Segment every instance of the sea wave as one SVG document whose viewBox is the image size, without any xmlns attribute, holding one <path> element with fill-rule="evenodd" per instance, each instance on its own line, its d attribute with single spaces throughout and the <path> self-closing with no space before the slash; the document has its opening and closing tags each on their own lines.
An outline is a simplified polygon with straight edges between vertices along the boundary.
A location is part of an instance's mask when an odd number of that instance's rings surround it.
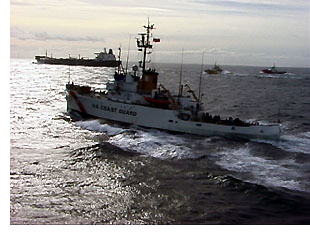
<svg viewBox="0 0 310 235">
<path fill-rule="evenodd" d="M 303 133 L 298 133 L 294 135 L 282 135 L 279 140 L 275 140 L 257 139 L 253 140 L 253 141 L 270 144 L 276 147 L 289 152 L 297 153 L 310 154 L 310 132 L 301 132 Z"/>
<path fill-rule="evenodd" d="M 105 132 L 107 135 L 112 136 L 117 135 L 126 131 L 126 129 L 111 126 L 107 124 L 102 124 L 99 119 L 94 119 L 96 120 L 90 120 L 80 121 L 76 122 L 76 125 L 81 127 L 82 128 L 92 131 Z"/>
<path fill-rule="evenodd" d="M 286 188 L 292 190 L 305 191 L 309 191 L 308 186 L 303 182 L 299 180 L 303 177 L 298 170 L 300 164 L 293 159 L 281 159 L 283 160 L 266 159 L 262 156 L 253 153 L 251 148 L 247 145 L 234 149 L 229 148 L 225 148 L 221 151 L 217 153 L 216 158 L 216 164 L 227 170 L 238 173 L 243 173 L 239 175 L 246 175 L 245 180 L 249 182 L 272 187 L 281 187 Z"/>
<path fill-rule="evenodd" d="M 286 79 L 300 79 L 304 78 L 293 73 L 277 74 L 266 74 L 262 73 L 258 75 L 257 74 L 257 78 L 268 78 L 283 79 L 283 78 Z"/>
<path fill-rule="evenodd" d="M 166 159 L 171 159 L 175 158 L 179 159 L 190 158 L 193 156 L 192 150 L 184 144 L 184 139 L 178 136 L 172 135 L 168 133 L 156 130 L 142 131 L 144 130 L 137 130 L 136 132 L 128 134 L 123 134 L 114 136 L 109 139 L 109 143 L 115 145 L 124 149 L 128 149 L 136 151 L 140 153 L 145 156 L 150 156 L 155 158 Z"/>
</svg>

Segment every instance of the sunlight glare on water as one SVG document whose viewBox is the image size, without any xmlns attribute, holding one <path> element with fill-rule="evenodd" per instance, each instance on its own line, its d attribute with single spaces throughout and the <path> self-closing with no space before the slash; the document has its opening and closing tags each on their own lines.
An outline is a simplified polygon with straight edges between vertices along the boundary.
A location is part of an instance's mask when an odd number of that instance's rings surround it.
<svg viewBox="0 0 310 235">
<path fill-rule="evenodd" d="M 65 85 L 69 79 L 69 67 L 33 64 L 31 60 L 11 60 L 10 75 L 10 224 L 306 224 L 310 221 L 309 184 L 310 153 L 309 149 L 310 137 L 309 120 L 310 78 L 308 69 L 290 68 L 290 77 L 263 77 L 258 75 L 259 67 L 227 66 L 224 76 L 210 76 L 203 74 L 202 89 L 204 93 L 203 101 L 207 111 L 213 114 L 220 114 L 223 118 L 231 116 L 247 120 L 256 120 L 266 123 L 273 123 L 280 117 L 286 133 L 277 141 L 253 140 L 245 142 L 217 137 L 207 137 L 179 134 L 133 126 L 125 126 L 96 119 L 73 121 L 66 111 Z M 114 68 L 90 68 L 77 66 L 70 68 L 70 79 L 76 84 L 90 85 L 98 89 L 105 89 L 105 82 L 113 80 Z M 159 75 L 159 83 L 172 90 L 177 90 L 179 74 L 179 65 L 169 64 L 157 64 Z M 198 88 L 200 65 L 184 65 L 183 80 L 194 89 Z"/>
</svg>

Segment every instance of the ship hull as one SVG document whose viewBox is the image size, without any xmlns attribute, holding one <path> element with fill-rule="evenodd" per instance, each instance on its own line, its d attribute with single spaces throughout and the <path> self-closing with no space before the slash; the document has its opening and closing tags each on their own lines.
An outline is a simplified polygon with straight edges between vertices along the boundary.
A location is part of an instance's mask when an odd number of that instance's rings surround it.
<svg viewBox="0 0 310 235">
<path fill-rule="evenodd" d="M 261 71 L 266 74 L 284 74 L 287 72 L 278 71 L 280 72 L 276 71 L 272 71 L 268 69 L 265 69 Z"/>
<path fill-rule="evenodd" d="M 67 89 L 66 92 L 67 106 L 68 112 L 78 112 L 84 115 L 88 115 L 93 117 L 120 122 L 128 124 L 133 124 L 139 126 L 176 132 L 200 135 L 205 136 L 222 136 L 232 138 L 241 138 L 245 139 L 258 138 L 279 138 L 281 131 L 279 125 L 269 125 L 233 126 L 191 121 L 186 121 L 178 118 L 178 111 L 176 110 L 163 109 L 151 107 L 128 103 L 124 102 L 109 100 L 106 96 L 98 94 L 80 94 L 75 90 Z"/>
<path fill-rule="evenodd" d="M 221 74 L 221 71 L 220 71 L 206 70 L 206 73 L 215 75 L 220 74 Z"/>
<path fill-rule="evenodd" d="M 62 65 L 78 66 L 82 66 L 101 67 L 117 67 L 120 65 L 120 61 L 103 61 L 88 59 L 56 59 L 50 58 L 46 59 L 36 58 L 37 62 L 37 63 L 42 64 Z"/>
</svg>

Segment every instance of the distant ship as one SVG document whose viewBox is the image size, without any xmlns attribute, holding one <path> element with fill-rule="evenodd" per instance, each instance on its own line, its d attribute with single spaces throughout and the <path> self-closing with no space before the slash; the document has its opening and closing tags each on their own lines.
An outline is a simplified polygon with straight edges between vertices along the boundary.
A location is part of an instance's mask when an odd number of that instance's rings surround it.
<svg viewBox="0 0 310 235">
<path fill-rule="evenodd" d="M 147 32 L 139 34 L 140 38 L 137 38 L 137 46 L 139 51 L 143 51 L 143 60 L 140 69 L 136 64 L 132 68 L 132 72 L 122 71 L 115 72 L 114 81 L 107 82 L 105 91 L 95 90 L 88 86 L 78 85 L 72 82 L 66 83 L 66 90 L 67 108 L 69 115 L 88 116 L 145 127 L 166 130 L 176 132 L 194 134 L 206 136 L 219 135 L 219 136 L 243 138 L 247 139 L 254 138 L 279 138 L 281 132 L 281 128 L 279 124 L 273 124 L 265 125 L 257 123 L 249 123 L 236 118 L 223 119 L 218 115 L 213 116 L 204 111 L 199 85 L 199 93 L 197 97 L 193 91 L 186 83 L 184 87 L 188 92 L 184 94 L 182 85 L 180 80 L 178 94 L 173 94 L 161 84 L 157 85 L 159 73 L 154 69 L 146 69 L 146 57 L 152 48 L 151 32 L 154 28 L 154 24 L 150 24 L 148 20 L 148 25 L 144 27 Z M 158 42 L 158 39 L 153 38 L 153 42 Z"/>
<path fill-rule="evenodd" d="M 206 73 L 211 74 L 221 74 L 223 70 L 217 65 L 216 66 L 216 62 L 214 66 L 214 67 L 210 69 L 205 70 Z"/>
<path fill-rule="evenodd" d="M 109 51 L 107 54 L 106 47 L 103 52 L 95 53 L 96 57 L 95 59 L 91 59 L 82 57 L 77 58 L 73 57 L 65 58 L 58 58 L 48 57 L 47 55 L 47 51 L 45 56 L 35 56 L 37 63 L 42 64 L 66 65 L 77 66 L 83 66 L 104 67 L 117 67 L 120 65 L 121 61 L 116 59 L 112 49 L 109 49 Z"/>
<path fill-rule="evenodd" d="M 273 66 L 267 69 L 265 69 L 261 70 L 261 73 L 272 74 L 284 74 L 288 72 L 283 71 L 277 71 L 275 67 L 275 65 L 273 65 Z"/>
</svg>

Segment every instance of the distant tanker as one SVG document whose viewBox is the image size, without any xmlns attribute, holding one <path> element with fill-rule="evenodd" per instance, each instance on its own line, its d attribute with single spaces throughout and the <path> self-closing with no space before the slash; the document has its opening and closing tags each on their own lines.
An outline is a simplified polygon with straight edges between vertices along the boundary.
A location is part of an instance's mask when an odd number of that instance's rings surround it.
<svg viewBox="0 0 310 235">
<path fill-rule="evenodd" d="M 48 57 L 47 55 L 47 51 L 45 56 L 35 56 L 37 63 L 42 64 L 50 64 L 61 65 L 82 66 L 105 67 L 117 67 L 120 65 L 121 61 L 116 59 L 112 49 L 109 49 L 109 50 L 108 54 L 104 48 L 104 52 L 96 53 L 96 57 L 95 59 L 91 59 L 82 57 L 76 58 L 72 57 L 66 58 L 58 58 Z"/>
</svg>

